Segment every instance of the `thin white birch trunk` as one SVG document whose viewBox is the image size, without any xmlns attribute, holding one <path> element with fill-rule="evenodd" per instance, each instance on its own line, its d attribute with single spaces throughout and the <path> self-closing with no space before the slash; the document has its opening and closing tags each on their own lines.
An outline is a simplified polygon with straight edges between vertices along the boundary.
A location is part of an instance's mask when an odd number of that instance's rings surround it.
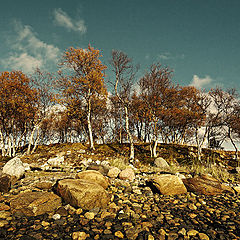
<svg viewBox="0 0 240 240">
<path fill-rule="evenodd" d="M 157 135 L 157 125 L 155 120 L 154 123 L 154 137 L 152 141 L 151 142 L 150 146 L 151 150 L 150 148 L 151 153 L 151 157 L 152 157 L 156 158 L 157 156 L 157 146 L 158 142 Z"/>
<path fill-rule="evenodd" d="M 27 154 L 30 154 L 31 150 L 31 146 L 33 145 L 34 140 L 34 136 L 37 126 L 38 125 L 35 125 L 31 133 L 29 138 L 29 142 L 27 152 Z"/>
<path fill-rule="evenodd" d="M 1 145 L 2 156 L 5 156 L 6 153 L 5 148 L 5 143 L 3 134 L 1 128 L 0 130 L 0 147 Z"/>
<path fill-rule="evenodd" d="M 11 140 L 9 135 L 8 137 L 8 146 L 7 155 L 10 157 L 12 157 L 12 153 Z"/>
<path fill-rule="evenodd" d="M 87 121 L 88 127 L 89 137 L 90 149 L 95 150 L 94 146 L 93 137 L 92 131 L 91 118 L 91 104 L 90 97 L 88 97 L 88 108 Z"/>
<path fill-rule="evenodd" d="M 126 133 L 127 132 L 130 144 L 130 159 L 133 160 L 134 158 L 134 148 L 133 139 L 131 133 L 129 129 L 129 121 L 128 110 L 127 106 L 124 106 L 125 114 L 126 129 Z"/>
<path fill-rule="evenodd" d="M 39 125 L 37 128 L 37 134 L 33 149 L 32 149 L 31 153 L 32 155 L 35 151 L 39 142 L 40 138 L 40 133 L 39 135 L 40 129 Z"/>
<path fill-rule="evenodd" d="M 12 145 L 11 143 L 12 147 L 12 156 L 14 157 L 16 154 L 16 147 L 15 143 L 16 143 L 15 139 L 12 135 L 11 141 Z"/>
<path fill-rule="evenodd" d="M 197 146 L 197 154 L 199 164 L 202 160 L 201 158 L 202 152 L 202 147 L 206 139 L 207 133 L 207 129 L 205 130 L 204 135 L 201 141 L 199 138 L 198 129 L 196 129 L 195 134 Z"/>
<path fill-rule="evenodd" d="M 159 140 L 155 139 L 152 152 L 153 152 L 153 157 L 156 158 L 157 156 L 157 149 L 158 141 Z"/>
</svg>

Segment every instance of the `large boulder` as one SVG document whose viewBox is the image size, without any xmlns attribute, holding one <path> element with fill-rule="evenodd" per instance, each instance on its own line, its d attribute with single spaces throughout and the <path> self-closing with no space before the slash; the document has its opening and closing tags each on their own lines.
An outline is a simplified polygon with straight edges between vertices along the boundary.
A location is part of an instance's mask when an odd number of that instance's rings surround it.
<svg viewBox="0 0 240 240">
<path fill-rule="evenodd" d="M 127 168 L 123 170 L 119 173 L 119 178 L 122 180 L 126 180 L 133 181 L 135 178 L 135 174 L 132 168 L 128 167 L 130 168 Z"/>
<path fill-rule="evenodd" d="M 164 169 L 169 169 L 170 167 L 168 163 L 167 164 L 166 160 L 161 157 L 159 157 L 154 160 L 154 165 L 159 168 Z"/>
<path fill-rule="evenodd" d="M 81 172 L 77 173 L 76 178 L 78 179 L 82 179 L 101 185 L 104 189 L 108 188 L 109 184 L 108 178 L 107 178 L 100 173 L 100 172 L 93 170 L 88 170 Z"/>
<path fill-rule="evenodd" d="M 59 195 L 63 198 L 66 203 L 68 203 L 74 207 L 90 210 L 97 207 L 101 208 L 105 208 L 110 200 L 110 195 L 106 192 L 104 188 L 98 184 L 88 181 L 84 179 L 65 179 L 59 181 L 57 187 L 57 191 Z"/>
<path fill-rule="evenodd" d="M 55 194 L 50 192 L 23 192 L 25 193 L 21 193 L 15 197 L 15 198 L 10 201 L 10 205 L 12 213 L 21 214 L 19 215 L 34 216 L 41 215 L 47 213 L 53 212 L 61 206 L 61 198 Z"/>
<path fill-rule="evenodd" d="M 201 194 L 210 195 L 215 195 L 220 194 L 224 192 L 233 192 L 233 190 L 229 187 L 223 184 L 216 179 L 209 175 L 200 175 L 200 176 L 192 178 L 189 178 L 183 179 L 183 182 L 187 189 L 191 192 L 196 192 Z"/>
<path fill-rule="evenodd" d="M 20 158 L 16 157 L 12 159 L 7 162 L 3 167 L 3 168 L 2 172 L 11 176 L 15 176 L 18 180 L 19 179 L 23 176 L 25 172 L 25 168 Z"/>
<path fill-rule="evenodd" d="M 156 187 L 159 192 L 164 195 L 172 195 L 183 194 L 187 192 L 187 190 L 182 181 L 180 178 L 174 175 L 168 174 L 162 174 L 160 175 L 154 175 L 150 180 L 154 187 Z"/>
</svg>

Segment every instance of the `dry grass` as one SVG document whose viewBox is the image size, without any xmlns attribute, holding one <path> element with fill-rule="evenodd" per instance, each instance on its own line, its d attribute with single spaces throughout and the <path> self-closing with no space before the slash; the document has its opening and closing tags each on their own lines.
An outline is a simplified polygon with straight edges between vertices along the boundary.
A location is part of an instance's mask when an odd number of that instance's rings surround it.
<svg viewBox="0 0 240 240">
<path fill-rule="evenodd" d="M 129 165 L 129 163 L 127 163 L 127 158 L 124 158 L 119 156 L 119 157 L 112 158 L 108 159 L 109 162 L 111 166 L 119 168 L 121 170 L 122 170 L 126 169 Z"/>
<path fill-rule="evenodd" d="M 194 163 L 190 165 L 185 164 L 180 166 L 174 165 L 170 165 L 170 167 L 169 171 L 174 174 L 178 173 L 176 172 L 190 173 L 194 175 L 210 174 L 212 176 L 222 182 L 238 182 L 240 179 L 240 174 L 233 174 L 229 172 L 228 171 L 226 167 L 214 164 L 203 165 L 203 164 Z"/>
<path fill-rule="evenodd" d="M 235 182 L 236 179 L 235 178 L 236 176 L 228 172 L 226 168 L 218 165 L 213 164 L 211 165 L 206 166 L 199 164 L 194 164 L 188 167 L 189 171 L 194 173 L 195 174 L 199 175 L 202 174 L 208 174 L 212 175 L 212 176 L 220 181 L 225 182 Z"/>
<path fill-rule="evenodd" d="M 173 174 L 177 174 L 175 173 L 182 172 L 186 173 L 190 172 L 188 167 L 184 165 L 178 166 L 174 164 L 172 165 L 170 165 L 170 169 L 168 170 Z"/>
<path fill-rule="evenodd" d="M 128 160 L 129 152 L 129 144 L 121 144 L 117 143 L 105 144 L 95 144 L 96 151 L 89 151 L 88 146 L 80 143 L 67 143 L 65 144 L 55 144 L 43 146 L 39 145 L 35 153 L 30 155 L 26 155 L 22 157 L 25 162 L 36 162 L 40 159 L 44 162 L 49 158 L 57 156 L 61 154 L 65 155 L 67 160 L 71 162 L 77 163 L 82 161 L 82 159 L 88 159 L 90 158 L 94 161 L 98 160 L 101 161 L 108 160 L 111 166 L 115 166 L 122 170 L 129 166 Z M 169 171 L 174 174 L 178 172 L 200 174 L 210 174 L 221 181 L 227 182 L 228 181 L 235 181 L 240 179 L 240 175 L 229 173 L 220 163 L 224 164 L 224 158 L 229 159 L 232 154 L 224 151 L 218 152 L 214 151 L 209 153 L 205 150 L 204 160 L 209 163 L 198 163 L 194 157 L 190 156 L 191 151 L 193 151 L 190 147 L 179 145 L 159 144 L 158 148 L 158 152 L 160 156 L 167 160 L 169 164 L 173 163 L 170 167 Z M 150 157 L 149 144 L 141 144 L 135 144 L 135 156 L 140 161 L 139 165 L 151 171 L 150 167 L 152 166 L 154 159 Z M 0 165 L 5 163 L 7 159 L 0 158 Z M 79 150 L 85 150 L 84 154 Z M 215 161 L 218 164 L 214 164 Z"/>
</svg>

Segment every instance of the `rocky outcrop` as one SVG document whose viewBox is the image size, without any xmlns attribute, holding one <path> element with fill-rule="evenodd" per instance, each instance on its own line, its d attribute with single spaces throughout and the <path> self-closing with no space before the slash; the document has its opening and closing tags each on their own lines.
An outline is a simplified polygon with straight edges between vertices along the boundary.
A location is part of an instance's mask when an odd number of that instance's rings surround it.
<svg viewBox="0 0 240 240">
<path fill-rule="evenodd" d="M 174 175 L 168 174 L 162 174 L 160 175 L 154 175 L 150 180 L 154 187 L 156 187 L 159 192 L 164 195 L 172 195 L 183 194 L 187 192 L 187 190 L 182 181 L 180 178 Z"/>
<path fill-rule="evenodd" d="M 233 190 L 229 187 L 223 184 L 216 179 L 209 175 L 200 175 L 200 176 L 192 178 L 183 179 L 183 182 L 187 189 L 191 192 L 196 192 L 201 194 L 210 195 L 215 195 L 220 194 L 224 192 L 233 192 Z"/>
<path fill-rule="evenodd" d="M 36 216 L 55 211 L 55 210 L 61 206 L 61 198 L 55 194 L 50 192 L 25 192 L 19 194 L 13 199 L 10 201 L 10 205 L 12 213 L 29 216 Z"/>
<path fill-rule="evenodd" d="M 93 183 L 98 184 L 104 188 L 104 189 L 108 188 L 109 184 L 108 178 L 107 178 L 100 173 L 100 172 L 93 170 L 88 170 L 81 172 L 77 173 L 76 178 L 79 179 L 83 179 Z"/>
<path fill-rule="evenodd" d="M 84 179 L 66 179 L 59 181 L 57 187 L 57 191 L 64 200 L 64 201 L 68 203 L 74 207 L 76 207 L 88 210 L 98 207 L 101 208 L 105 208 L 110 200 L 110 195 L 106 192 L 104 188 L 96 183 L 90 182 Z"/>
<path fill-rule="evenodd" d="M 175 195 L 186 191 L 177 177 L 182 178 L 195 176 L 193 172 L 182 172 L 182 168 L 177 169 L 181 172 L 173 175 L 166 171 L 141 162 L 138 167 L 134 161 L 134 167 L 128 171 L 134 173 L 133 178 L 121 177 L 126 180 L 121 180 L 118 175 L 120 170 L 108 166 L 107 160 L 112 163 L 118 163 L 113 159 L 88 152 L 81 155 L 70 146 L 71 151 L 67 151 L 66 145 L 57 148 L 61 153 L 50 151 L 50 147 L 40 155 L 41 146 L 35 156 L 21 156 L 22 161 L 31 164 L 30 172 L 25 170 L 24 177 L 11 186 L 11 190 L 7 193 L 1 193 L 0 200 L 0 239 L 108 239 L 195 239 L 239 239 L 239 221 L 240 199 L 238 194 L 224 194 L 212 196 L 190 192 L 179 195 Z M 110 183 L 106 191 L 103 187 L 96 183 L 96 178 L 90 182 L 88 173 L 83 179 L 74 179 L 79 171 L 85 170 L 89 163 L 95 163 L 94 167 L 98 166 L 98 171 L 106 172 L 102 167 L 105 160 L 107 167 L 115 171 L 108 171 L 108 179 Z M 41 167 L 50 156 L 61 156 L 65 153 L 65 161 L 61 168 L 55 168 L 47 164 L 49 171 L 42 171 Z M 235 189 L 235 193 L 240 192 L 237 175 L 234 183 L 226 182 Z M 206 175 L 205 180 L 212 181 L 223 189 L 229 188 Z M 55 189 L 64 200 L 62 205 L 60 197 L 49 192 Z M 166 154 L 162 154 L 163 158 L 170 162 Z M 102 179 L 102 174 L 94 173 L 98 176 Z M 147 185 L 150 177 L 152 185 Z M 235 169 L 233 174 L 238 174 Z M 6 162 L 4 157 L 2 163 Z M 82 161 L 87 162 L 85 166 Z M 9 180 L 13 179 L 9 175 Z M 51 193 L 51 197 L 46 196 Z"/>
<path fill-rule="evenodd" d="M 132 168 L 128 167 L 130 168 L 127 168 L 121 171 L 119 175 L 119 178 L 122 180 L 126 180 L 133 181 L 135 178 L 135 174 Z"/>
<path fill-rule="evenodd" d="M 16 157 L 12 159 L 7 162 L 3 167 L 3 173 L 7 174 L 11 176 L 14 176 L 19 179 L 23 176 L 25 172 L 25 168 L 20 158 Z"/>
</svg>

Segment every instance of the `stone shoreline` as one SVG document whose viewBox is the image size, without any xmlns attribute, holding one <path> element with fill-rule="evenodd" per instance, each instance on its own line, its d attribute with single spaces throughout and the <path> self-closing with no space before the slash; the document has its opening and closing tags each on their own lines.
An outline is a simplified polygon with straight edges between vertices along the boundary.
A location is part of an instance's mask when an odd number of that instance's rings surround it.
<svg viewBox="0 0 240 240">
<path fill-rule="evenodd" d="M 54 158 L 54 167 L 43 162 L 38 164 L 29 165 L 23 176 L 19 179 L 11 179 L 12 183 L 10 191 L 6 191 L 8 186 L 7 177 L 2 177 L 2 184 L 6 183 L 6 187 L 1 186 L 4 191 L 0 194 L 0 239 L 37 240 L 57 239 L 90 240 L 120 239 L 141 240 L 177 240 L 192 239 L 209 240 L 214 239 L 219 240 L 240 239 L 240 197 L 238 192 L 228 184 L 224 184 L 208 175 L 194 176 L 189 173 L 172 174 L 166 170 L 161 172 L 158 168 L 144 166 L 137 168 L 131 167 L 121 171 L 121 170 L 111 166 L 106 162 L 81 161 L 77 166 L 69 162 L 65 162 L 61 167 L 57 166 L 58 159 Z M 163 160 L 159 159 L 159 165 Z M 13 173 L 17 171 L 10 169 Z"/>
<path fill-rule="evenodd" d="M 112 194 L 112 199 L 105 209 L 94 208 L 90 210 L 84 210 L 80 208 L 74 208 L 64 202 L 62 206 L 52 213 L 29 217 L 17 214 L 12 214 L 9 206 L 9 202 L 13 194 L 19 194 L 17 192 L 32 191 L 48 192 L 52 190 L 29 189 L 24 191 L 24 185 L 20 186 L 16 186 L 7 194 L 3 194 L 0 199 L 0 239 L 62 239 L 145 239 L 149 240 L 156 239 L 207 239 L 240 239 L 240 201 L 239 196 L 232 193 L 225 193 L 220 195 L 212 196 L 201 195 L 193 193 L 188 193 L 180 195 L 168 196 L 155 193 L 146 185 L 139 186 L 139 181 L 137 180 L 130 182 L 118 179 L 113 179 L 107 191 Z"/>
</svg>

